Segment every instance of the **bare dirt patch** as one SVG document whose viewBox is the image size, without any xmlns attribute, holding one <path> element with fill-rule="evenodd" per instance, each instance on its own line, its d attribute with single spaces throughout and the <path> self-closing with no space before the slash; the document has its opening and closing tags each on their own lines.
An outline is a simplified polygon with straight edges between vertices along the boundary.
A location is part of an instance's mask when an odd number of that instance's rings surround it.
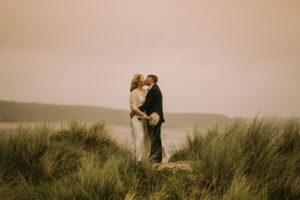
<svg viewBox="0 0 300 200">
<path fill-rule="evenodd" d="M 178 162 L 172 162 L 162 163 L 158 163 L 152 164 L 152 167 L 156 170 L 173 170 L 171 171 L 179 170 L 192 171 L 192 169 L 189 163 L 190 162 L 184 161 L 180 161 Z"/>
</svg>

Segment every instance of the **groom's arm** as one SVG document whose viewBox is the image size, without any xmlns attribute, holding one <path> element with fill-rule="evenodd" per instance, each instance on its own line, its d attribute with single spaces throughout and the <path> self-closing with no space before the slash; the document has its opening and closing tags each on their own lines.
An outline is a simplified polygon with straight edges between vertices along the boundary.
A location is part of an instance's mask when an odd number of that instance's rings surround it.
<svg viewBox="0 0 300 200">
<path fill-rule="evenodd" d="M 150 90 L 143 105 L 138 108 L 142 111 L 142 112 L 148 109 L 150 105 L 151 105 L 153 101 L 155 96 L 155 92 L 157 91 L 154 90 Z"/>
</svg>

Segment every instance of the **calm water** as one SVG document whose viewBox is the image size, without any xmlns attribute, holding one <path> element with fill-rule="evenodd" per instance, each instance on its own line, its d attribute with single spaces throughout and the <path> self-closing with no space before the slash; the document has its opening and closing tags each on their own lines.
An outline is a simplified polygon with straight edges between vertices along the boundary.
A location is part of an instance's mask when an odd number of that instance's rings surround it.
<svg viewBox="0 0 300 200">
<path fill-rule="evenodd" d="M 162 126 L 162 133 L 161 138 L 167 152 L 171 153 L 170 152 L 174 147 L 178 148 L 185 140 L 187 132 L 188 133 L 193 129 L 189 128 L 163 128 Z M 131 140 L 131 133 L 130 126 L 115 126 L 111 125 L 109 126 L 111 135 L 120 143 L 123 144 L 128 144 Z M 12 129 L 17 128 L 20 124 L 21 123 L 15 122 L 0 122 L 0 129 L 5 129 L 9 128 Z M 58 129 L 62 127 L 68 127 L 67 122 L 48 122 L 49 126 L 53 127 Z M 24 122 L 26 123 L 22 123 L 22 126 L 27 127 L 33 127 L 38 125 L 42 125 L 42 123 L 32 122 Z M 86 123 L 89 124 L 91 123 Z"/>
</svg>

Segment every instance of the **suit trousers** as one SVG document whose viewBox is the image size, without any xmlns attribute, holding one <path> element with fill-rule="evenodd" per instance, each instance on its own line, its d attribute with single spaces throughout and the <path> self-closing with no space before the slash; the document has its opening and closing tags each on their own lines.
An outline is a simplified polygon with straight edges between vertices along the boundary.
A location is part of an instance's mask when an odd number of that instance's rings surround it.
<svg viewBox="0 0 300 200">
<path fill-rule="evenodd" d="M 159 123 L 155 126 L 150 126 L 148 121 L 148 130 L 149 136 L 151 143 L 150 157 L 150 161 L 153 162 L 161 163 L 162 161 L 162 149 L 161 132 L 161 124 L 163 123 Z"/>
</svg>

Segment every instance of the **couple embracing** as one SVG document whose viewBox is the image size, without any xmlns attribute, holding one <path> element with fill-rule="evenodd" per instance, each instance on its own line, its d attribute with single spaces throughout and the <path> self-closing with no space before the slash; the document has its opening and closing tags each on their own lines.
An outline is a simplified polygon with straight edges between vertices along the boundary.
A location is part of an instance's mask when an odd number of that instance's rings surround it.
<svg viewBox="0 0 300 200">
<path fill-rule="evenodd" d="M 140 161 L 144 158 L 149 157 L 150 161 L 154 162 L 161 163 L 163 154 L 166 155 L 166 153 L 162 143 L 161 136 L 161 126 L 163 122 L 165 122 L 163 114 L 162 99 L 162 94 L 158 85 L 157 84 L 158 80 L 157 76 L 153 75 L 148 75 L 145 80 L 143 74 L 135 74 L 131 82 L 130 93 L 130 105 L 131 111 L 130 115 L 131 119 L 130 123 L 131 127 L 132 135 L 134 143 L 133 142 L 134 151 L 137 157 L 137 160 Z M 150 87 L 147 90 L 143 88 L 146 85 Z"/>
</svg>

